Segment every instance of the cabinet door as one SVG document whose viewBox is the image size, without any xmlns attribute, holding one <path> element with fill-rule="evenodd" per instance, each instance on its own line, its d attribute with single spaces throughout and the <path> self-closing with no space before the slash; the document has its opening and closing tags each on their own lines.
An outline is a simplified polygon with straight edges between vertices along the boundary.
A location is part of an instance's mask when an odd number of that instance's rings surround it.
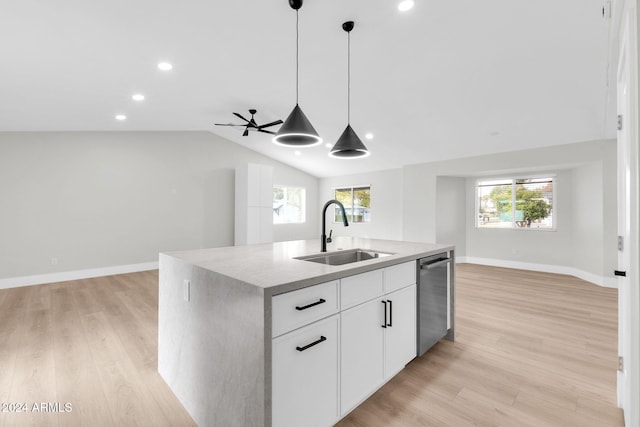
<svg viewBox="0 0 640 427">
<path fill-rule="evenodd" d="M 388 326 L 385 330 L 385 362 L 384 377 L 387 379 L 393 376 L 401 370 L 411 360 L 416 356 L 416 344 L 417 340 L 416 329 L 416 285 L 410 286 L 386 295 L 385 297 L 388 307 Z"/>
<path fill-rule="evenodd" d="M 325 427 L 334 424 L 338 418 L 338 364 L 339 314 L 284 335 L 272 341 L 272 425 L 280 427 L 318 426 Z"/>
<path fill-rule="evenodd" d="M 381 299 L 377 298 L 366 303 L 356 306 L 341 313 L 341 411 L 342 415 L 346 414 L 382 384 L 384 372 L 383 356 L 384 352 L 384 306 Z"/>
</svg>

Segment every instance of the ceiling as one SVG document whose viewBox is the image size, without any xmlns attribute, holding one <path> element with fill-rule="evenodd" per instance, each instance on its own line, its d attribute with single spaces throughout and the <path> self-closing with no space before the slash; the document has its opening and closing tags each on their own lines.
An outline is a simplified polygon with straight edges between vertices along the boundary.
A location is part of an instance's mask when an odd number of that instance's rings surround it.
<svg viewBox="0 0 640 427">
<path fill-rule="evenodd" d="M 156 0 L 57 0 L 23 0 L 6 3 L 0 16 L 0 131 L 69 131 L 206 130 L 319 177 L 395 168 L 402 165 L 614 137 L 615 89 L 609 94 L 610 64 L 609 21 L 602 18 L 602 0 L 485 0 L 417 0 L 412 11 L 399 13 L 396 0 L 306 0 L 300 12 L 300 105 L 326 143 L 334 143 L 347 125 L 347 37 L 340 24 L 348 19 L 356 22 L 351 37 L 351 124 L 373 154 L 368 158 L 353 160 L 332 159 L 324 145 L 296 150 L 273 145 L 270 135 L 253 133 L 242 138 L 242 128 L 216 127 L 213 122 L 238 122 L 231 112 L 248 115 L 247 109 L 256 107 L 259 124 L 285 118 L 295 104 L 295 13 L 285 0 L 184 1 Z M 156 63 L 169 60 L 175 67 L 170 73 L 157 70 Z M 130 100 L 135 91 L 146 95 L 144 103 Z M 120 113 L 129 117 L 120 123 L 113 118 Z M 363 138 L 368 131 L 374 134 L 372 141 Z"/>
</svg>

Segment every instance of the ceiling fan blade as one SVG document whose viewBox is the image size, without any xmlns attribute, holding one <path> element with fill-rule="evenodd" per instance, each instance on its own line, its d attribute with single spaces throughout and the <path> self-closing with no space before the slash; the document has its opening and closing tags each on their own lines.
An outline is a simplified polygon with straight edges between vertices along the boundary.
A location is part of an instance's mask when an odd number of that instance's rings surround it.
<svg viewBox="0 0 640 427">
<path fill-rule="evenodd" d="M 274 135 L 277 133 L 275 132 L 264 130 L 259 128 L 259 129 L 256 130 L 259 132 L 266 133 Z"/>
<path fill-rule="evenodd" d="M 249 131 L 248 128 L 245 128 L 244 132 L 243 132 L 242 136 L 248 136 Z"/>
<path fill-rule="evenodd" d="M 240 124 L 224 123 L 214 123 L 214 125 L 223 126 L 244 126 L 246 125 Z"/>
<path fill-rule="evenodd" d="M 249 120 L 245 118 L 241 115 L 237 113 L 234 112 L 233 114 L 243 120 L 247 122 L 251 122 Z"/>
<path fill-rule="evenodd" d="M 283 122 L 282 120 L 277 120 L 272 122 L 258 126 L 258 129 L 262 129 L 268 127 L 280 124 L 284 123 Z"/>
</svg>

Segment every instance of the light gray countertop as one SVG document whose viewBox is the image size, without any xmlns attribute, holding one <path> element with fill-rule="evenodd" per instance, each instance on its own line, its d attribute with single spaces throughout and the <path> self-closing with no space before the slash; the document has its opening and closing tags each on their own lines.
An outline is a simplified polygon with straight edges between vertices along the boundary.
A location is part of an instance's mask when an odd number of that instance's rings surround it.
<svg viewBox="0 0 640 427">
<path fill-rule="evenodd" d="M 320 240 L 304 240 L 252 245 L 170 252 L 160 255 L 176 258 L 188 263 L 263 289 L 265 293 L 273 295 L 337 279 L 447 251 L 455 249 L 452 245 L 345 237 L 337 237 L 327 247 L 328 252 L 358 248 L 390 253 L 394 255 L 342 265 L 335 266 L 300 260 L 293 258 L 307 255 L 320 254 Z"/>
</svg>

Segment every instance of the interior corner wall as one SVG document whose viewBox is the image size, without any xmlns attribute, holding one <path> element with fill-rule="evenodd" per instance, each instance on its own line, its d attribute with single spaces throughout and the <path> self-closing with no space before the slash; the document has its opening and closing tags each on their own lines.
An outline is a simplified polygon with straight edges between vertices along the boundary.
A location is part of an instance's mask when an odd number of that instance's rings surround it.
<svg viewBox="0 0 640 427">
<path fill-rule="evenodd" d="M 402 170 L 403 192 L 402 239 L 426 242 L 437 241 L 439 228 L 447 229 L 448 225 L 441 225 L 444 212 L 438 213 L 438 185 L 447 181 L 437 181 L 442 177 L 464 177 L 495 176 L 520 173 L 540 173 L 544 171 L 569 171 L 573 168 L 592 163 L 601 163 L 602 203 L 598 208 L 602 211 L 602 222 L 597 226 L 602 234 L 601 249 L 596 253 L 597 262 L 589 267 L 588 272 L 609 280 L 616 265 L 616 252 L 615 247 L 617 220 L 615 205 L 611 200 L 615 200 L 616 187 L 615 140 L 601 140 L 544 147 L 540 148 L 404 166 Z M 507 242 L 518 246 L 505 246 L 512 254 L 497 254 L 493 248 L 487 251 L 481 248 L 494 246 L 492 239 L 486 238 L 481 242 L 469 237 L 473 223 L 473 216 L 467 219 L 466 257 L 484 258 L 499 256 L 513 259 L 513 255 L 532 254 L 531 263 L 555 264 L 561 262 L 564 267 L 575 269 L 575 256 L 570 254 L 577 249 L 573 243 L 571 217 L 563 217 L 559 210 L 558 217 L 559 224 L 570 224 L 560 232 L 550 232 L 533 233 L 525 231 L 513 231 L 517 241 Z M 540 258 L 540 254 L 533 254 L 529 249 L 554 239 L 562 241 L 562 246 L 566 251 L 559 260 L 550 257 Z M 560 203 L 569 203 L 565 210 L 574 211 L 571 205 L 574 201 L 570 190 L 559 181 L 558 188 L 563 199 Z M 467 182 L 467 212 L 474 207 L 468 203 L 475 198 L 475 192 Z M 560 172 L 567 184 L 574 180 L 571 172 Z M 547 237 L 552 233 L 556 236 Z"/>
<path fill-rule="evenodd" d="M 307 221 L 303 226 L 279 227 L 274 230 L 274 240 L 315 238 L 318 220 L 318 179 L 211 133 L 204 132 L 10 132 L 0 134 L 0 279 L 151 262 L 157 261 L 159 252 L 233 245 L 234 223 L 234 172 L 237 165 L 248 162 L 270 165 L 274 167 L 274 181 L 307 187 Z"/>
<path fill-rule="evenodd" d="M 456 257 L 466 256 L 467 235 L 466 231 L 466 227 L 468 215 L 466 184 L 466 179 L 457 177 L 445 177 L 441 176 L 436 178 L 436 243 L 445 244 L 452 244 L 456 246 Z"/>
<path fill-rule="evenodd" d="M 574 176 L 574 190 L 572 194 L 574 210 L 571 220 L 574 228 L 573 249 L 573 265 L 580 270 L 595 273 L 601 271 L 603 260 L 603 226 L 604 216 L 603 195 L 602 162 L 595 162 L 578 167 L 573 170 Z"/>
<path fill-rule="evenodd" d="M 334 223 L 331 216 L 327 214 L 327 234 L 329 229 L 333 229 L 333 235 L 350 236 L 381 239 L 402 240 L 402 206 L 403 202 L 402 187 L 402 169 L 391 169 L 376 172 L 341 176 L 320 179 L 319 190 L 318 211 L 323 207 L 325 202 L 334 198 L 334 188 L 339 187 L 347 187 L 365 185 L 371 185 L 371 223 L 351 223 L 348 228 L 339 223 Z M 321 235 L 319 220 L 316 239 Z"/>
</svg>

